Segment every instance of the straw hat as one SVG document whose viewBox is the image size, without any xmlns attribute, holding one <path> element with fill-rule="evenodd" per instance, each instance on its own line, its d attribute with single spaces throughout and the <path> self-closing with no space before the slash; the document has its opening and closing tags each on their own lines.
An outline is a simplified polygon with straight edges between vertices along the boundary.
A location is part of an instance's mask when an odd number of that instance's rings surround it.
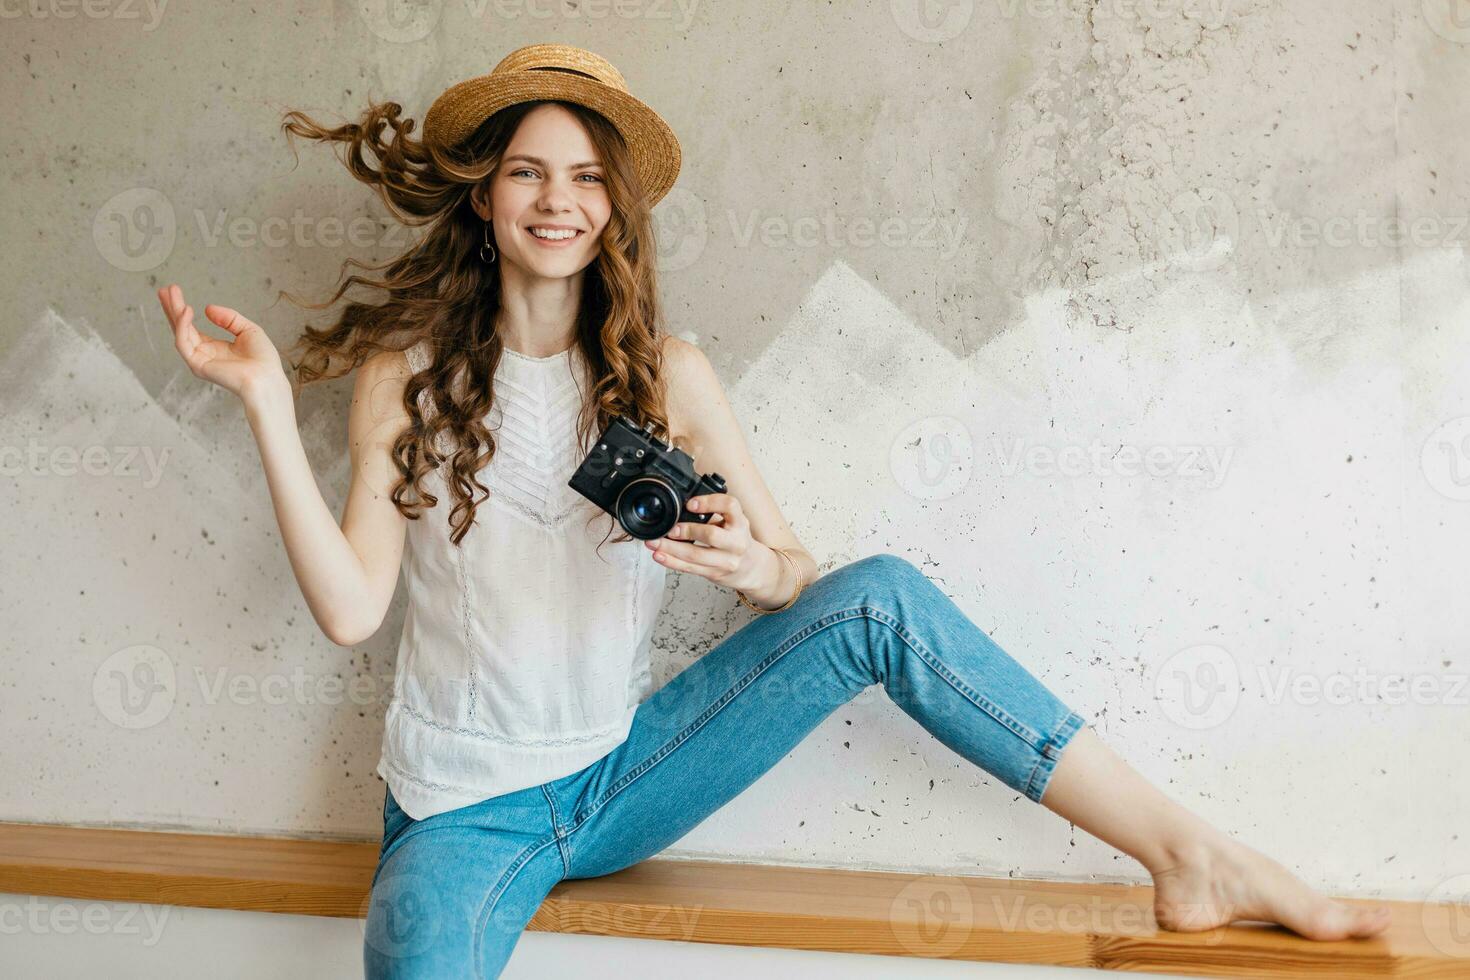
<svg viewBox="0 0 1470 980">
<path fill-rule="evenodd" d="M 476 131 L 488 116 L 510 105 L 538 99 L 560 99 L 586 106 L 606 116 L 624 137 L 652 207 L 673 186 L 681 164 L 681 148 L 671 128 L 656 112 L 630 94 L 622 74 L 603 58 L 587 50 L 564 44 L 546 43 L 526 46 L 509 53 L 490 73 L 454 84 L 435 99 L 423 121 L 423 141 L 449 150 Z"/>
</svg>

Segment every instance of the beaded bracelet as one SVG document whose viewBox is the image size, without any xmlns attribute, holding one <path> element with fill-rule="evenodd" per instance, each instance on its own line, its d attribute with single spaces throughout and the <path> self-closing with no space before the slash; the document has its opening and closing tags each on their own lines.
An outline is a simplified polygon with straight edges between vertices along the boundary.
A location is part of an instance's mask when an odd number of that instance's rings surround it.
<svg viewBox="0 0 1470 980">
<path fill-rule="evenodd" d="M 742 591 L 736 590 L 738 597 L 744 605 L 758 613 L 767 614 L 782 611 L 793 605 L 805 587 L 799 567 L 795 561 L 784 548 L 776 548 L 776 553 L 785 559 L 792 569 L 797 585 L 794 593 L 786 603 L 779 607 L 768 609 L 758 606 L 751 602 Z"/>
</svg>

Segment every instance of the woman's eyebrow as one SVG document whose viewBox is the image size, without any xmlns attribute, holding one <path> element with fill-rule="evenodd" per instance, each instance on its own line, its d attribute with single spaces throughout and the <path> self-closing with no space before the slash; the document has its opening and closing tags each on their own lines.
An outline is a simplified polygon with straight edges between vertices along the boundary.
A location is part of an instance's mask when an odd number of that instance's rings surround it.
<svg viewBox="0 0 1470 980">
<path fill-rule="evenodd" d="M 532 155 L 522 154 L 516 154 L 505 158 L 507 162 L 514 160 L 520 160 L 529 162 L 544 168 L 548 168 L 547 162 L 541 158 Z M 587 167 L 601 167 L 600 161 L 592 160 L 569 165 L 568 169 L 579 169 Z"/>
</svg>

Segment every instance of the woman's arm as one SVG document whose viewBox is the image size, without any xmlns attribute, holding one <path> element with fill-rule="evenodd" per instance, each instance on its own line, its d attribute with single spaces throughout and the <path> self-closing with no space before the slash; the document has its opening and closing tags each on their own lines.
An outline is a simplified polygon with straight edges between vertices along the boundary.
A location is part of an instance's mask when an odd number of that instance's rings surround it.
<svg viewBox="0 0 1470 980">
<path fill-rule="evenodd" d="M 408 367 L 401 352 L 385 352 L 369 358 L 357 371 L 348 422 L 348 438 L 352 475 L 340 528 L 320 493 L 301 442 L 289 388 L 270 392 L 246 402 L 246 414 L 256 438 L 285 548 L 303 595 L 323 633 L 336 644 L 350 646 L 368 639 L 380 628 L 398 581 L 407 522 L 388 497 L 397 478 L 389 454 L 394 441 L 408 419 L 400 401 Z"/>
<path fill-rule="evenodd" d="M 348 424 L 353 473 L 341 528 L 327 507 L 313 476 L 297 428 L 291 388 L 278 353 L 263 329 L 232 309 L 212 305 L 204 308 L 211 321 L 234 335 L 231 341 L 201 336 L 177 285 L 159 290 L 159 298 L 174 330 L 176 348 L 192 373 L 239 396 L 258 447 L 286 552 L 308 607 L 326 636 L 339 645 L 352 645 L 372 635 L 381 624 L 397 582 L 407 522 L 388 499 L 392 470 L 389 453 L 394 438 L 408 419 L 400 404 L 409 366 L 401 353 L 389 352 L 373 356 L 358 370 Z"/>
<path fill-rule="evenodd" d="M 811 583 L 818 575 L 818 563 L 795 536 L 752 458 L 739 423 L 729 403 L 718 376 L 701 348 L 670 335 L 665 342 L 665 366 L 671 422 L 700 474 L 717 472 L 726 479 L 728 493 L 736 497 L 750 525 L 752 538 L 764 547 L 766 574 L 760 585 L 744 590 L 753 603 L 772 608 L 784 603 L 795 590 L 788 566 L 773 549 L 786 548 L 802 573 L 802 582 Z"/>
</svg>

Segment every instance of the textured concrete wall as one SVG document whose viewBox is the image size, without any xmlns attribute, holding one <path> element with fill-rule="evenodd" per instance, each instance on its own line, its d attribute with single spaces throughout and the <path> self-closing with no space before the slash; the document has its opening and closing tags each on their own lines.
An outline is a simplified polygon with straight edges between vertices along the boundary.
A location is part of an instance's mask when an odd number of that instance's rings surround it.
<svg viewBox="0 0 1470 980">
<path fill-rule="evenodd" d="M 322 639 L 298 595 L 240 408 L 182 369 L 152 289 L 177 280 L 197 310 L 214 301 L 247 311 L 285 346 L 306 320 L 275 289 L 321 298 L 346 256 L 386 257 L 407 240 L 326 150 L 307 146 L 298 165 L 276 129 L 285 107 L 341 119 L 371 96 L 395 98 L 418 117 L 438 91 L 530 41 L 560 39 L 604 52 L 677 130 L 686 152 L 680 183 L 658 210 L 670 321 L 715 361 L 786 514 L 821 561 L 839 563 L 879 549 L 907 555 L 1170 794 L 1333 892 L 1404 897 L 1470 897 L 1466 576 L 1462 548 L 1470 527 L 1470 337 L 1463 92 L 1470 88 L 1470 8 L 1460 0 L 1010 0 L 825 4 L 373 2 L 279 8 L 190 4 L 8 7 L 0 66 L 9 100 L 0 410 L 5 675 L 0 702 L 1 819 L 333 835 L 376 835 L 383 788 L 373 774 L 402 607 L 372 640 L 346 652 Z M 672 853 L 835 865 L 1106 880 L 1142 879 L 1142 868 L 1010 791 L 936 742 L 874 688 L 840 711 L 775 770 L 680 842 Z M 676 575 L 658 635 L 657 673 L 665 679 L 745 619 L 719 589 Z M 299 419 L 315 472 L 335 513 L 347 486 L 344 385 L 308 393 Z"/>
</svg>

